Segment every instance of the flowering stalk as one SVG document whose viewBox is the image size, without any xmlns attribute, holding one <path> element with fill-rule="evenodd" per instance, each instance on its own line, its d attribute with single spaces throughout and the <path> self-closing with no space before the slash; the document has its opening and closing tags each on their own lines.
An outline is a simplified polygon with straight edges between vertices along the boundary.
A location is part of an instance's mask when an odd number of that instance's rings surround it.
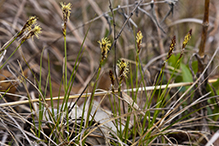
<svg viewBox="0 0 219 146">
<path fill-rule="evenodd" d="M 0 50 L 0 54 L 5 50 L 9 47 L 7 46 L 10 46 L 17 38 L 22 36 L 26 31 L 30 31 L 31 30 L 33 25 L 35 24 L 37 19 L 35 18 L 37 17 L 33 16 L 29 18 L 22 28 L 20 32 L 16 33 L 8 42 L 4 44 L 2 48 Z"/>
<path fill-rule="evenodd" d="M 63 18 L 63 24 L 62 28 L 63 32 L 63 36 L 66 37 L 66 28 L 67 22 L 70 16 L 71 12 L 71 3 L 66 4 L 62 3 L 60 3 L 62 8 Z"/>
<path fill-rule="evenodd" d="M 91 95 L 91 98 L 88 111 L 87 118 L 88 120 L 89 118 L 89 117 L 92 107 L 94 96 L 95 91 L 97 86 L 97 81 L 99 78 L 99 77 L 101 70 L 103 62 L 107 57 L 109 50 L 111 46 L 111 43 L 109 39 L 107 38 L 103 38 L 99 41 L 98 42 L 100 46 L 101 52 L 101 58 L 99 66 L 97 75 L 96 79 L 96 83 L 95 81 L 93 88 L 93 91 Z M 88 125 L 89 119 L 88 121 L 87 119 L 85 126 L 86 128 Z M 92 118 L 91 122 L 93 120 Z"/>
<path fill-rule="evenodd" d="M 117 65 L 119 69 L 119 81 L 118 94 L 121 98 L 122 96 L 121 88 L 122 86 L 122 82 L 124 78 L 127 78 L 127 74 L 129 71 L 128 64 L 129 66 L 128 62 L 126 62 L 123 60 L 119 60 L 117 63 Z M 120 100 L 118 100 L 119 110 L 118 109 L 119 113 L 119 116 L 121 116 Z M 125 105 L 123 99 L 122 102 L 123 112 L 125 115 Z M 119 122 L 120 120 L 120 125 L 122 125 L 122 122 L 120 117 Z M 120 131 L 122 131 L 121 126 L 120 127 Z"/>
<path fill-rule="evenodd" d="M 182 46 L 182 50 L 179 58 L 178 61 L 181 59 L 184 53 L 185 48 L 187 44 L 191 38 L 192 32 L 192 28 L 187 34 L 184 39 Z"/>
<path fill-rule="evenodd" d="M 35 27 L 28 32 L 27 35 L 26 35 L 22 38 L 22 42 L 23 42 L 32 37 L 32 40 L 35 35 L 38 39 L 39 38 L 38 34 L 41 33 L 41 27 L 39 25 L 35 25 Z"/>
<path fill-rule="evenodd" d="M 142 41 L 143 36 L 141 31 L 138 31 L 137 35 L 136 35 L 137 49 L 137 54 L 141 53 L 140 52 Z"/>
<path fill-rule="evenodd" d="M 122 84 L 123 79 L 126 78 L 127 78 L 127 74 L 129 71 L 128 64 L 129 66 L 128 62 L 126 62 L 123 60 L 120 61 L 120 59 L 117 64 L 117 65 L 119 69 L 119 80 L 118 95 L 119 93 L 122 98 L 121 90 Z M 125 114 L 125 110 L 124 101 L 122 101 L 123 107 L 123 111 Z"/>
<path fill-rule="evenodd" d="M 67 83 L 68 85 L 67 80 L 67 53 L 66 38 L 66 34 L 67 22 L 69 19 L 71 11 L 71 3 L 66 4 L 64 3 L 60 3 L 63 15 L 63 20 L 62 29 L 64 40 L 64 54 L 65 58 L 64 67 L 64 83 L 65 97 L 63 101 L 63 103 L 61 109 L 62 110 L 64 106 L 65 111 L 66 110 L 69 108 L 67 108 L 68 96 L 67 89 L 68 91 Z M 69 115 L 68 117 L 68 112 L 66 112 L 67 121 L 67 125 L 69 125 L 69 119 L 68 121 Z M 67 130 L 69 133 L 69 126 L 67 126 Z M 69 141 L 69 137 L 68 135 L 68 139 Z"/>
<path fill-rule="evenodd" d="M 170 45 L 169 51 L 167 56 L 166 61 L 170 58 L 174 49 L 176 45 L 176 37 L 174 36 Z"/>
<path fill-rule="evenodd" d="M 155 86 L 157 86 L 160 81 L 160 78 L 162 81 L 163 77 L 163 71 L 165 67 L 166 63 L 171 56 L 174 49 L 176 45 L 176 40 L 175 35 L 172 39 L 169 50 L 166 60 L 163 62 L 162 67 L 158 76 L 156 80 L 156 82 Z M 151 97 L 152 97 L 153 97 L 156 91 L 155 89 L 152 93 Z M 156 105 L 158 106 L 158 107 L 162 104 L 160 103 Z M 152 98 L 150 99 L 149 103 L 151 103 Z M 162 98 L 162 96 L 159 96 L 159 98 Z M 164 91 L 163 93 L 165 93 Z M 155 120 L 154 118 L 153 120 Z M 169 80 L 170 82 L 170 79 Z"/>
<path fill-rule="evenodd" d="M 35 24 L 37 20 L 36 16 L 31 16 L 25 24 L 21 30 L 16 37 L 18 37 L 22 36 L 25 32 L 26 31 L 28 30 L 29 32 L 32 28 L 32 24 L 33 26 Z"/>
<path fill-rule="evenodd" d="M 65 90 L 67 90 L 67 54 L 66 39 L 66 34 L 67 22 L 70 16 L 71 10 L 71 3 L 66 4 L 62 3 L 60 3 L 62 8 L 63 18 L 63 23 L 62 28 L 64 40 L 64 44 L 65 60 L 65 68 L 64 66 L 65 72 L 64 70 L 65 74 L 65 78 L 64 82 L 65 80 L 64 87 L 65 85 Z"/>
<path fill-rule="evenodd" d="M 36 26 L 32 29 L 25 35 L 23 37 L 21 40 L 21 43 L 19 45 L 8 58 L 0 68 L 1 70 L 2 68 L 8 61 L 18 49 L 25 41 L 31 37 L 33 38 L 35 35 L 38 39 L 39 38 L 38 35 L 39 34 L 41 33 L 41 27 L 38 25 L 34 25 Z M 12 42 L 5 48 L 6 49 Z M 16 36 L 14 40 L 17 38 Z"/>
<path fill-rule="evenodd" d="M 102 39 L 100 40 L 102 41 L 98 41 L 99 45 L 100 45 L 101 53 L 101 62 L 105 59 L 107 58 L 108 53 L 111 46 L 111 43 L 109 39 L 108 38 L 104 38 Z"/>
<path fill-rule="evenodd" d="M 117 65 L 119 69 L 119 86 L 118 91 L 120 94 L 121 90 L 121 85 L 124 78 L 127 78 L 127 73 L 129 72 L 128 65 L 129 65 L 128 62 L 126 62 L 123 60 L 120 61 L 120 59 L 117 64 Z"/>
<path fill-rule="evenodd" d="M 139 60 L 139 55 L 141 48 L 141 47 L 143 36 L 141 31 L 138 31 L 136 37 L 137 48 L 136 53 L 137 53 L 136 56 L 136 80 L 137 78 L 136 83 L 136 89 L 138 86 L 138 65 L 140 68 L 141 71 L 141 66 Z"/>
<path fill-rule="evenodd" d="M 166 63 L 168 60 L 172 55 L 172 53 L 176 45 L 176 40 L 175 35 L 172 39 L 169 50 L 166 60 L 164 61 L 162 66 L 161 69 L 160 73 L 158 77 L 158 81 L 157 79 L 158 82 L 160 78 L 161 73 L 162 74 L 165 67 Z"/>
<path fill-rule="evenodd" d="M 182 57 L 186 46 L 188 42 L 191 38 L 191 35 L 192 31 L 191 29 L 185 37 L 182 45 L 182 50 L 180 55 L 176 63 L 172 74 L 171 75 L 171 76 L 168 82 L 166 87 L 162 93 L 159 97 L 158 101 L 165 101 L 164 98 L 165 98 L 165 94 L 167 90 L 167 88 L 176 70 L 180 64 L 180 61 Z M 173 49 L 174 49 L 176 44 L 175 37 L 176 36 L 174 36 L 171 43 L 169 51 L 167 57 L 166 61 L 165 61 L 163 66 L 162 69 L 163 71 L 165 64 L 172 54 Z M 158 103 L 156 108 L 160 108 L 163 107 L 165 103 L 164 102 L 160 102 L 159 105 Z M 160 112 L 157 111 L 153 114 L 156 115 Z M 155 116 L 156 117 L 155 115 L 153 120 L 155 120 Z"/>
<path fill-rule="evenodd" d="M 64 82 L 65 81 L 64 85 L 66 92 L 67 90 L 67 54 L 66 39 L 66 32 L 67 22 L 70 16 L 71 10 L 71 3 L 66 4 L 62 3 L 60 3 L 62 8 L 63 18 L 63 23 L 62 28 L 64 40 L 64 46 L 65 60 L 65 64 L 64 69 L 65 69 L 64 73 L 65 71 L 65 78 Z"/>
</svg>

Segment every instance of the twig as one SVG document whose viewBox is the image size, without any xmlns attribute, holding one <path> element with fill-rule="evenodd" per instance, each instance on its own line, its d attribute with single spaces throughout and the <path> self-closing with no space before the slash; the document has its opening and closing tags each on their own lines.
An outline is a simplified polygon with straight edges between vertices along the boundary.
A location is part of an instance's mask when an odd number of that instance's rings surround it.
<svg viewBox="0 0 219 146">
<path fill-rule="evenodd" d="M 203 21 L 203 27 L 202 31 L 201 42 L 199 48 L 199 52 L 195 54 L 195 56 L 198 62 L 198 71 L 196 75 L 197 78 L 203 73 L 206 65 L 207 60 L 206 62 L 205 50 L 205 46 L 207 37 L 209 22 L 209 6 L 210 0 L 205 0 L 205 9 Z M 199 98 L 197 97 L 201 96 L 207 92 L 206 90 L 207 82 L 206 80 L 205 84 L 203 84 L 200 86 L 198 91 L 196 91 L 195 96 L 195 98 Z M 198 83 L 199 84 L 208 76 L 208 72 L 205 72 L 204 76 L 201 79 Z M 205 104 L 207 104 L 206 102 Z"/>
<path fill-rule="evenodd" d="M 205 47 L 205 46 L 207 35 L 208 32 L 207 32 L 209 24 L 209 6 L 210 0 L 205 0 L 205 9 L 203 21 L 203 26 L 202 31 L 201 42 L 199 48 L 199 54 L 200 58 L 203 58 L 205 54 L 204 55 Z"/>
<path fill-rule="evenodd" d="M 165 89 L 167 85 L 162 85 L 158 87 L 153 86 L 149 86 L 144 88 L 140 88 L 126 89 L 122 91 L 125 92 L 133 92 L 137 91 L 139 92 L 144 91 L 148 91 L 153 90 L 158 88 L 161 89 Z M 19 105 L 29 103 L 30 101 L 33 102 L 39 102 L 39 99 L 30 99 L 28 100 L 19 101 L 4 103 L 0 104 L 0 107 L 4 107 L 8 106 Z M 193 84 L 193 82 L 184 82 L 180 83 L 176 83 L 170 84 L 169 83 L 168 88 L 170 88 L 185 86 L 189 86 Z M 73 99 L 81 97 L 86 97 L 91 95 L 91 93 L 87 93 L 83 94 L 79 94 L 71 95 L 70 94 L 69 99 Z M 110 94 L 113 92 L 111 91 L 104 91 L 102 92 L 97 92 L 93 95 L 96 96 L 102 96 L 106 94 Z M 61 97 L 53 97 L 53 100 L 60 100 L 64 99 L 64 96 L 59 96 Z M 10 93 L 0 92 L 0 94 L 4 94 L 14 96 L 18 96 L 18 95 Z M 210 83 L 212 83 L 217 81 L 217 79 L 212 79 L 207 81 Z M 49 101 L 52 99 L 50 98 L 45 98 L 45 101 Z M 118 91 L 119 90 L 115 90 L 114 93 L 117 93 Z M 25 97 L 23 96 L 22 96 L 20 97 Z"/>
<path fill-rule="evenodd" d="M 114 59 L 113 70 L 116 78 L 117 84 L 119 84 L 118 79 L 118 77 L 116 73 L 116 69 L 117 55 L 117 50 L 116 43 L 114 43 Z M 113 29 L 114 35 L 113 33 L 114 37 L 114 42 L 116 39 L 116 27 L 114 13 L 112 6 L 111 0 L 109 0 L 109 7 L 112 14 L 113 27 L 114 31 Z"/>
<path fill-rule="evenodd" d="M 117 39 L 115 41 L 119 38 L 125 27 L 129 20 L 133 15 L 136 10 L 142 2 L 144 0 L 140 0 L 133 10 L 131 12 L 129 16 L 124 23 L 120 31 L 115 39 Z"/>
<path fill-rule="evenodd" d="M 168 4 L 170 8 L 169 10 L 160 23 L 161 25 L 163 23 L 166 18 L 170 15 L 171 12 L 173 16 L 174 9 L 175 3 L 178 1 L 166 1 Z"/>
<path fill-rule="evenodd" d="M 138 6 L 138 10 L 139 10 L 145 14 L 153 21 L 155 25 L 161 29 L 164 34 L 165 32 L 161 27 L 157 21 L 156 22 L 154 18 L 153 20 L 153 18 L 148 12 L 143 9 L 139 7 Z"/>
</svg>

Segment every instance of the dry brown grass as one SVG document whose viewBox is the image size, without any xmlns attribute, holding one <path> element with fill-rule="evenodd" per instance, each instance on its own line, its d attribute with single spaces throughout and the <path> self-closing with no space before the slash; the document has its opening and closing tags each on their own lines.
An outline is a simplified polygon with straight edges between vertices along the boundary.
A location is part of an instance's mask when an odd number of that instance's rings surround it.
<svg viewBox="0 0 219 146">
<path fill-rule="evenodd" d="M 51 64 L 52 96 L 64 95 L 63 86 L 59 92 L 62 77 L 64 56 L 63 40 L 61 27 L 62 23 L 62 12 L 59 4 L 60 0 L 0 0 L 0 42 L 1 46 L 11 39 L 11 37 L 21 29 L 23 25 L 30 16 L 37 16 L 39 24 L 42 28 L 42 33 L 38 39 L 30 39 L 22 45 L 8 62 L 8 65 L 1 70 L 0 77 L 1 81 L 8 80 L 11 84 L 1 83 L 1 91 L 5 91 L 8 87 L 12 87 L 10 91 L 11 93 L 19 95 L 18 97 L 11 96 L 7 96 L 0 102 L 23 100 L 28 96 L 28 91 L 32 98 L 38 98 L 38 91 L 31 84 L 27 82 L 23 85 L 19 84 L 19 78 L 24 71 L 23 75 L 34 84 L 36 84 L 34 77 L 39 78 L 40 72 L 40 60 L 41 54 L 43 54 L 42 65 L 42 89 L 46 88 L 46 83 L 48 72 L 48 55 L 49 53 Z M 163 54 L 168 52 L 171 38 L 175 35 L 177 39 L 176 42 L 177 46 L 174 53 L 179 53 L 183 39 L 188 30 L 192 29 L 193 33 L 192 38 L 183 58 L 183 63 L 188 64 L 189 59 L 193 53 L 197 52 L 201 37 L 203 10 L 204 6 L 203 1 L 179 0 L 174 9 L 174 13 L 167 17 L 160 27 L 167 33 L 163 33 L 149 17 L 140 11 L 138 11 L 138 17 L 135 13 L 125 27 L 117 42 L 117 58 L 126 58 L 134 69 L 135 59 L 135 35 L 138 30 L 142 31 L 144 38 L 140 55 L 141 61 L 146 67 L 144 68 L 148 78 L 146 79 L 148 87 L 152 85 L 161 66 L 161 59 L 166 57 L 166 55 L 162 57 Z M 100 50 L 97 41 L 106 36 L 113 40 L 114 36 L 114 30 L 109 35 L 110 29 L 114 29 L 112 24 L 110 28 L 106 18 L 112 22 L 112 15 L 109 8 L 109 2 L 106 0 L 68 0 L 72 5 L 72 10 L 69 22 L 67 23 L 68 75 L 70 75 L 83 40 L 88 29 L 89 31 L 84 46 L 85 49 L 77 72 L 75 81 L 70 94 L 80 94 L 81 92 L 91 79 L 95 71 L 99 64 L 100 56 Z M 219 44 L 218 29 L 219 21 L 218 0 L 211 0 L 210 9 L 210 18 L 209 33 L 206 45 L 206 53 L 210 58 Z M 115 28 L 116 35 L 121 29 L 126 17 L 123 14 L 129 15 L 134 7 L 134 0 L 115 0 L 113 4 L 116 27 Z M 0 115 L 5 115 L 1 117 L 10 117 L 7 115 L 14 115 L 9 119 L 0 118 L 3 124 L 0 125 L 0 131 L 5 131 L 0 134 L 0 140 L 4 140 L 4 133 L 10 133 L 8 127 L 5 122 L 10 121 L 27 122 L 27 120 L 21 118 L 28 115 L 18 117 L 15 113 L 24 111 L 27 113 L 31 111 L 28 107 L 23 105 L 14 109 L 8 107 L 0 111 Z M 101 77 L 97 88 L 106 90 L 110 90 L 110 79 L 108 75 L 108 71 L 113 68 L 115 55 L 113 49 L 109 54 L 106 62 L 101 73 Z M 164 18 L 169 9 L 168 3 L 155 4 L 155 16 L 159 22 Z M 217 55 L 210 68 L 211 76 L 218 75 L 218 69 L 214 70 L 218 63 L 218 57 Z M 3 61 L 5 61 L 19 44 L 16 40 L 8 49 Z M 150 5 L 143 7 L 152 17 Z M 23 135 L 12 128 L 12 135 Z M 50 97 L 48 86 L 43 92 L 47 91 L 46 97 Z M 104 108 L 110 109 L 109 105 L 103 102 Z M 91 92 L 93 86 L 89 86 L 87 91 Z M 116 9 L 118 5 L 124 9 Z M 78 104 L 80 105 L 84 100 L 81 99 Z M 139 98 L 139 106 L 142 107 L 141 102 Z M 23 58 L 28 62 L 29 68 L 27 65 Z M 151 1 L 145 1 L 146 4 Z M 13 82 L 9 80 L 18 80 Z M 152 60 L 157 57 L 159 59 Z M 95 99 L 100 101 L 100 98 Z"/>
</svg>

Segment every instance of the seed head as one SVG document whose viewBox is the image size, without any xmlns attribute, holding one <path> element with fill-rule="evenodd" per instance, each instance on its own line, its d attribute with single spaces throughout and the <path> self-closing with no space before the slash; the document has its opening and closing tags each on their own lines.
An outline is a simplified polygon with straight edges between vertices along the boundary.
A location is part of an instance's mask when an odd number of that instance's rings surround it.
<svg viewBox="0 0 219 146">
<path fill-rule="evenodd" d="M 108 57 L 107 56 L 109 50 L 111 46 L 111 44 L 110 40 L 106 37 L 107 38 L 102 38 L 100 42 L 99 40 L 98 42 L 100 45 L 101 52 L 102 58 L 102 60 Z"/>
</svg>

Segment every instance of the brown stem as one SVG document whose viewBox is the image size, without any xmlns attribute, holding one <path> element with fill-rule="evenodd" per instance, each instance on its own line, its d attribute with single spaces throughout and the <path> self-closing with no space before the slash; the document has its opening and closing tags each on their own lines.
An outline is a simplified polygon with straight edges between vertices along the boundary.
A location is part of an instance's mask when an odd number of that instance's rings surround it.
<svg viewBox="0 0 219 146">
<path fill-rule="evenodd" d="M 205 52 L 205 45 L 208 31 L 209 21 L 209 6 L 210 0 L 205 0 L 205 9 L 203 21 L 203 25 L 201 38 L 201 42 L 199 48 L 199 53 L 198 53 L 200 58 L 202 58 L 200 59 L 204 58 Z M 201 65 L 200 63 L 199 65 Z M 201 68 L 203 68 L 202 66 Z M 201 69 L 200 71 L 202 71 Z"/>
<path fill-rule="evenodd" d="M 195 56 L 198 61 L 198 67 L 197 78 L 201 78 L 200 79 L 196 86 L 197 86 L 197 91 L 196 89 L 194 99 L 198 99 L 199 98 L 205 94 L 207 93 L 206 87 L 207 85 L 207 80 L 204 80 L 208 77 L 208 73 L 206 71 L 203 75 L 204 70 L 207 70 L 206 62 L 205 51 L 205 46 L 207 37 L 209 21 L 209 6 L 210 0 L 205 0 L 205 8 L 203 21 L 203 25 L 201 38 L 201 42 L 199 48 L 199 52 Z M 198 104 L 196 108 L 200 108 L 207 105 L 207 101 Z M 204 116 L 208 115 L 206 114 L 207 112 L 205 108 L 201 109 L 200 113 L 206 115 Z M 203 124 L 205 121 L 204 117 L 201 121 Z M 205 126 L 203 126 L 202 129 L 209 129 Z"/>
<path fill-rule="evenodd" d="M 205 51 L 204 53 L 205 49 L 205 45 L 207 36 L 208 31 L 207 33 L 209 22 L 209 6 L 210 0 L 205 0 L 205 9 L 203 21 L 203 28 L 202 32 L 201 41 L 199 48 L 199 53 L 195 55 L 195 56 L 198 61 L 198 71 L 196 75 L 197 77 L 198 78 L 202 73 L 206 66 L 205 67 L 206 62 Z M 200 89 L 196 91 L 196 96 L 198 97 L 203 95 L 204 93 L 205 95 L 206 89 L 205 91 L 207 83 L 206 81 L 205 83 L 198 87 Z M 202 83 L 207 76 L 208 76 L 207 73 L 205 73 L 201 81 L 198 83 Z"/>
</svg>

